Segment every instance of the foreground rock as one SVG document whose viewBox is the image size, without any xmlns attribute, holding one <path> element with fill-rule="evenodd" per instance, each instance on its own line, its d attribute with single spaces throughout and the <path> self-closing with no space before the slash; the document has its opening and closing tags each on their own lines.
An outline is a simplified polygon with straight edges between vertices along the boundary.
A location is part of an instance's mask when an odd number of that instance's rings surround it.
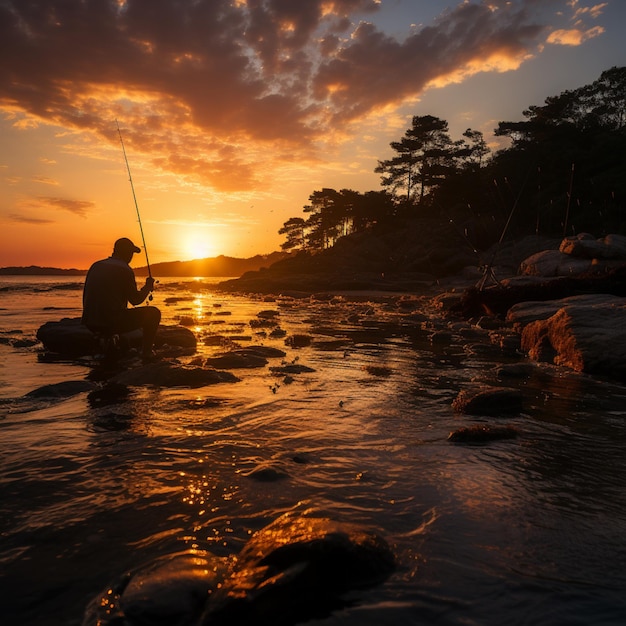
<svg viewBox="0 0 626 626">
<path fill-rule="evenodd" d="M 384 540 L 356 525 L 339 523 L 326 519 L 285 515 L 253 535 L 239 555 L 234 559 L 218 558 L 207 552 L 180 553 L 159 559 L 125 575 L 91 602 L 86 612 L 83 626 L 156 626 L 175 624 L 191 626 L 215 626 L 240 624 L 285 626 L 322 618 L 345 605 L 344 593 L 354 589 L 368 587 L 383 581 L 395 567 L 393 554 Z"/>
<path fill-rule="evenodd" d="M 42 343 L 45 350 L 51 352 L 65 356 L 76 357 L 96 354 L 99 349 L 97 337 L 81 323 L 80 318 L 65 318 L 59 321 L 50 321 L 41 326 L 37 332 L 37 337 Z M 155 341 L 155 347 L 160 348 L 166 345 L 182 348 L 189 352 L 195 352 L 197 343 L 196 338 L 192 331 L 181 326 L 160 326 Z M 126 333 L 122 336 L 126 346 L 130 348 L 141 348 L 142 331 L 135 331 L 131 333 Z"/>
<path fill-rule="evenodd" d="M 521 346 L 533 360 L 549 362 L 591 374 L 605 375 L 621 380 L 626 380 L 626 299 L 613 299 L 599 298 L 597 302 L 590 301 L 579 303 L 572 301 L 566 303 L 552 316 L 529 323 L 523 328 Z"/>
</svg>

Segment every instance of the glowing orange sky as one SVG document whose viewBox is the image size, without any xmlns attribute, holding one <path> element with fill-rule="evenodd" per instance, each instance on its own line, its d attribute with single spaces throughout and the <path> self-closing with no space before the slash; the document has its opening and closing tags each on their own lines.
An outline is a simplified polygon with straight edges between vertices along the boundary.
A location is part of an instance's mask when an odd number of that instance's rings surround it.
<svg viewBox="0 0 626 626">
<path fill-rule="evenodd" d="M 422 0 L 256 0 L 212 0 L 184 3 L 137 0 L 49 0 L 43 4 L 29 0 L 7 0 L 0 5 L 0 233 L 0 266 L 35 265 L 87 268 L 93 260 L 109 255 L 114 239 L 127 235 L 141 245 L 139 228 L 115 120 L 119 120 L 130 164 L 151 263 L 224 254 L 243 257 L 278 250 L 283 239 L 277 231 L 289 217 L 300 216 L 311 192 L 326 186 L 364 191 L 381 188 L 375 163 L 390 156 L 389 142 L 400 138 L 413 116 L 431 114 L 447 119 L 454 139 L 469 127 L 483 131 L 489 141 L 499 120 L 520 119 L 523 110 L 548 96 L 594 81 L 605 68 L 626 65 L 626 50 L 622 42 L 626 11 L 622 1 L 544 0 L 437 2 Z"/>
</svg>

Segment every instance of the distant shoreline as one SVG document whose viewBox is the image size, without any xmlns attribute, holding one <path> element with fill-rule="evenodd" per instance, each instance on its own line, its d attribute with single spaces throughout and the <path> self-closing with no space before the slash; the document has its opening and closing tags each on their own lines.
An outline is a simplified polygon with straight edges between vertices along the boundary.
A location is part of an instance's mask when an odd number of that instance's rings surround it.
<svg viewBox="0 0 626 626">
<path fill-rule="evenodd" d="M 158 277 L 229 277 L 238 276 L 250 271 L 256 271 L 270 266 L 275 262 L 290 257 L 291 253 L 279 252 L 274 252 L 266 255 L 258 255 L 248 258 L 240 258 L 221 256 L 196 260 L 164 262 L 151 265 L 152 276 Z M 86 276 L 88 269 L 67 269 L 37 266 L 10 266 L 8 267 L 0 267 L 0 276 Z M 146 276 L 148 273 L 147 266 L 133 268 L 137 276 Z"/>
<path fill-rule="evenodd" d="M 0 275 L 5 276 L 85 276 L 88 270 L 53 268 L 49 267 L 29 266 L 27 267 L 6 267 L 0 268 Z"/>
</svg>

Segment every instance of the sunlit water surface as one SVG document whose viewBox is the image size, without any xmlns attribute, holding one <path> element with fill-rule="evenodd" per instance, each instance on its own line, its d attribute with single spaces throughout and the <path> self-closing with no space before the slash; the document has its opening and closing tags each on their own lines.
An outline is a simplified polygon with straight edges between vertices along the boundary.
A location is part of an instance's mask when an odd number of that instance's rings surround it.
<svg viewBox="0 0 626 626">
<path fill-rule="evenodd" d="M 338 520 L 360 522 L 385 537 L 397 555 L 398 569 L 383 585 L 359 593 L 356 604 L 313 624 L 344 625 L 449 624 L 478 625 L 626 625 L 626 387 L 562 370 L 545 370 L 540 377 L 502 382 L 522 389 L 526 401 L 523 415 L 485 420 L 519 428 L 519 438 L 476 447 L 447 442 L 449 432 L 478 420 L 455 414 L 450 404 L 460 390 L 493 378 L 495 362 L 482 359 L 459 342 L 432 343 L 426 324 L 411 323 L 393 302 L 370 300 L 274 300 L 216 293 L 207 281 L 162 282 L 153 302 L 162 309 L 165 324 L 193 316 L 201 355 L 212 356 L 225 349 L 209 339 L 221 334 L 233 345 L 268 345 L 286 350 L 285 362 L 309 366 L 313 372 L 276 377 L 268 367 L 233 371 L 241 381 L 192 389 L 137 389 L 126 399 L 110 406 L 90 406 L 86 392 L 64 400 L 25 400 L 22 395 L 45 384 L 86 378 L 90 363 L 47 362 L 39 348 L 0 344 L 0 622 L 11 626 L 80 625 L 85 605 L 123 571 L 158 556 L 198 546 L 224 556 L 239 551 L 251 534 L 287 511 L 309 511 Z M 0 280 L 0 338 L 31 338 L 44 321 L 80 316 L 81 279 L 7 278 Z M 277 310 L 280 329 L 313 338 L 312 345 L 293 349 L 250 324 L 261 310 Z M 275 481 L 259 480 L 261 468 L 274 470 Z"/>
</svg>

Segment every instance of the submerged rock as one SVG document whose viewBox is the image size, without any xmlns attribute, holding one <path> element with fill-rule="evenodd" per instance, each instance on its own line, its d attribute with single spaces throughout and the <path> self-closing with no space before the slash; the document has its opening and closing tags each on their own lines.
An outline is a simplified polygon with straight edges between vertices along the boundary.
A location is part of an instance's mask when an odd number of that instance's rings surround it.
<svg viewBox="0 0 626 626">
<path fill-rule="evenodd" d="M 486 443 L 492 441 L 506 439 L 512 439 L 517 437 L 519 433 L 515 428 L 508 426 L 493 426 L 482 424 L 459 428 L 448 435 L 448 441 L 459 443 Z"/>
<path fill-rule="evenodd" d="M 326 616 L 347 603 L 343 594 L 354 589 L 368 587 L 383 581 L 394 569 L 394 556 L 385 540 L 357 525 L 340 523 L 325 518 L 297 517 L 286 514 L 253 535 L 238 556 L 230 559 L 216 557 L 205 551 L 185 552 L 159 558 L 128 573 L 93 599 L 86 610 L 83 626 L 161 626 L 165 625 L 212 626 L 243 624 L 274 626 L 289 626 Z"/>
<path fill-rule="evenodd" d="M 240 380 L 231 373 L 219 370 L 185 366 L 167 361 L 151 363 L 122 372 L 112 377 L 109 382 L 120 385 L 137 386 L 182 387 L 195 388 L 207 385 L 225 382 L 236 382 Z"/>
<path fill-rule="evenodd" d="M 523 404 L 523 397 L 521 393 L 515 389 L 485 386 L 477 390 L 462 390 L 452 404 L 454 410 L 466 414 L 496 416 L 504 414 L 513 414 L 521 411 Z"/>
<path fill-rule="evenodd" d="M 81 393 L 92 391 L 98 387 L 96 383 L 84 380 L 71 380 L 42 386 L 27 393 L 24 397 L 31 398 L 68 398 Z"/>
<path fill-rule="evenodd" d="M 204 364 L 208 367 L 223 369 L 254 368 L 264 367 L 269 362 L 264 357 L 252 354 L 241 354 L 236 351 L 232 351 L 221 355 L 207 358 Z"/>
</svg>

